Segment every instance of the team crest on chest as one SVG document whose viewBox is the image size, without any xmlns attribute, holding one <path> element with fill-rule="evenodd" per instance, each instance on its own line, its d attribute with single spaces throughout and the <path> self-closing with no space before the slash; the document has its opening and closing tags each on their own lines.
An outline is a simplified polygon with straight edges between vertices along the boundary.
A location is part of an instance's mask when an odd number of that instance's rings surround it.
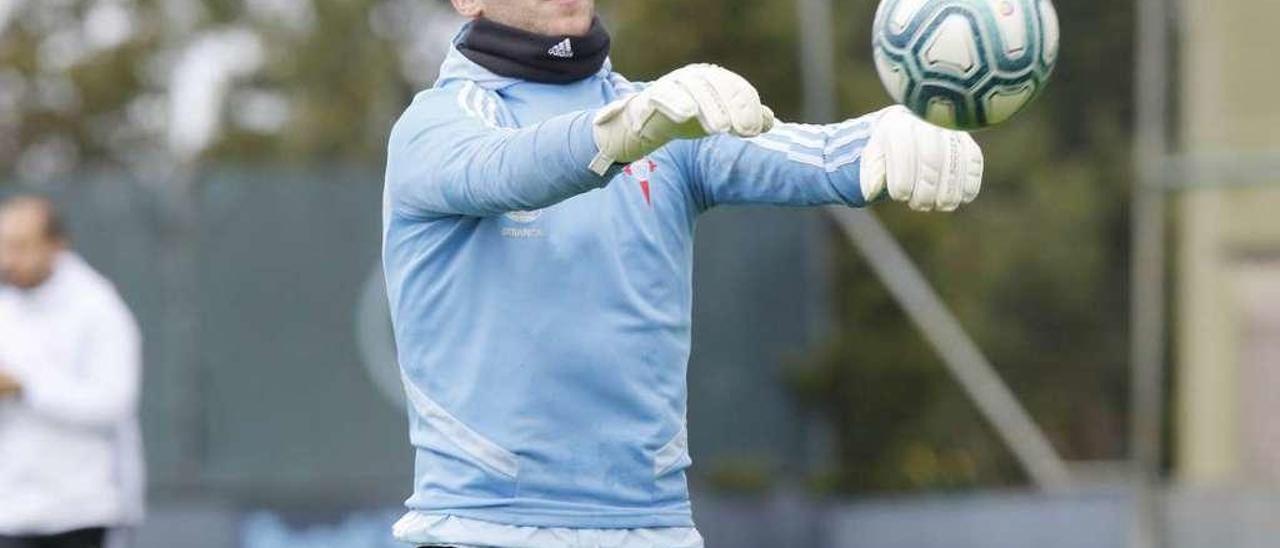
<svg viewBox="0 0 1280 548">
<path fill-rule="evenodd" d="M 624 175 L 629 179 L 635 181 L 638 185 L 643 195 L 646 204 L 652 206 L 651 189 L 651 180 L 658 167 L 657 163 L 646 157 L 630 164 L 623 168 Z"/>
</svg>

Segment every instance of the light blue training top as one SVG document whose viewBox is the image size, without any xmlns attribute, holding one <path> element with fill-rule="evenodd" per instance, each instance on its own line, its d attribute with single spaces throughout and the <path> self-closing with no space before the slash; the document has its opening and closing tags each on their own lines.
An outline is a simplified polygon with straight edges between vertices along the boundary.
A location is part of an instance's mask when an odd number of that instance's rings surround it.
<svg viewBox="0 0 1280 548">
<path fill-rule="evenodd" d="M 860 157 L 875 115 L 830 126 L 784 124 L 751 141 L 725 136 L 671 143 L 646 158 L 601 177 L 587 169 L 597 151 L 591 129 L 595 109 L 640 89 L 606 67 L 593 77 L 567 85 L 542 84 L 497 76 L 453 51 L 445 61 L 435 87 L 420 93 L 395 125 L 390 138 L 383 209 L 384 265 L 399 355 L 409 402 L 410 438 L 417 454 L 413 494 L 406 504 L 416 514 L 453 516 L 515 526 L 578 528 L 649 528 L 693 526 L 684 470 L 691 464 L 686 443 L 686 370 L 690 349 L 694 226 L 699 214 L 721 204 L 863 205 L 858 179 Z"/>
</svg>

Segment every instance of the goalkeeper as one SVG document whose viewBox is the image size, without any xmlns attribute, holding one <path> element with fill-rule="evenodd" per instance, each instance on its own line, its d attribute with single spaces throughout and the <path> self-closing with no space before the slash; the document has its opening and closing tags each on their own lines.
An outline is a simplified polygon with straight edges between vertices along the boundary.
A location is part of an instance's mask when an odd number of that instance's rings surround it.
<svg viewBox="0 0 1280 548">
<path fill-rule="evenodd" d="M 593 0 L 452 0 L 455 8 L 470 19 L 455 40 L 435 87 L 416 96 L 391 133 L 383 210 L 384 265 L 416 456 L 416 474 L 407 514 L 394 526 L 397 539 L 421 546 L 529 548 L 580 546 L 680 548 L 703 546 L 692 520 L 686 481 L 686 366 L 690 350 L 691 276 L 694 225 L 700 214 L 716 206 L 742 204 L 863 206 L 884 195 L 917 210 L 950 211 L 975 198 L 981 185 L 982 154 L 968 135 L 930 127 L 898 107 L 828 126 L 778 123 L 746 79 L 712 65 L 688 65 L 642 87 L 610 70 L 608 34 L 594 14 Z"/>
</svg>

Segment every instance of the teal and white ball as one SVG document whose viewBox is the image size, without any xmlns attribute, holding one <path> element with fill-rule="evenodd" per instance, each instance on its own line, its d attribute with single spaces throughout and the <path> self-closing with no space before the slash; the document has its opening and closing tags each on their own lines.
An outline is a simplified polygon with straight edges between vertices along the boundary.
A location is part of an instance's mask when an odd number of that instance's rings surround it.
<svg viewBox="0 0 1280 548">
<path fill-rule="evenodd" d="M 877 12 L 873 32 L 873 44 L 876 66 L 882 81 L 894 99 L 931 123 L 952 129 L 977 130 L 1002 123 L 1026 107 L 1045 87 L 1056 63 L 1059 49 L 1059 22 L 1051 0 L 882 0 Z"/>
</svg>

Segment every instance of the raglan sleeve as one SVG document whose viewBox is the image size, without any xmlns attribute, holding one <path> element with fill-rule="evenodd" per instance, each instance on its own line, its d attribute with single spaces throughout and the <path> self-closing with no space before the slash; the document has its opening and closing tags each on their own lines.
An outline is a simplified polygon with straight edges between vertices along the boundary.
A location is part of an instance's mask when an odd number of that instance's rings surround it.
<svg viewBox="0 0 1280 548">
<path fill-rule="evenodd" d="M 537 124 L 517 129 L 499 127 L 494 117 L 495 104 L 476 86 L 454 86 L 422 93 L 394 126 L 389 142 L 385 187 L 389 203 L 398 210 L 422 217 L 445 216 L 491 216 L 511 211 L 540 209 L 605 185 L 612 175 L 600 176 L 588 168 L 598 151 L 592 132 L 593 111 L 581 111 L 557 116 Z"/>
<path fill-rule="evenodd" d="M 729 136 L 716 136 L 691 142 L 688 155 L 690 191 L 702 210 L 716 206 L 752 204 L 794 206 L 841 205 L 863 208 L 867 204 L 860 187 L 860 169 L 863 151 L 879 117 L 877 113 L 831 125 L 779 123 L 770 131 L 755 138 L 745 139 Z"/>
</svg>

